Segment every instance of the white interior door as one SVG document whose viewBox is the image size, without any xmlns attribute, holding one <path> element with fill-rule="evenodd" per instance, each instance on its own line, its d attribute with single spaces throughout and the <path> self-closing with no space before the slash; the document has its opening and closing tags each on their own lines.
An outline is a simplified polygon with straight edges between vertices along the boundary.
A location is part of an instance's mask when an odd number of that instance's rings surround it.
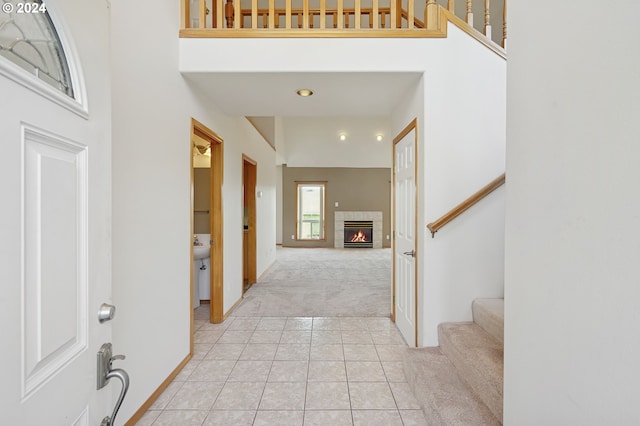
<svg viewBox="0 0 640 426">
<path fill-rule="evenodd" d="M 111 323 L 99 324 L 97 316 L 100 304 L 111 299 L 110 226 L 110 148 L 108 116 L 84 118 L 0 75 L 0 133 L 2 137 L 2 154 L 0 158 L 0 190 L 2 205 L 0 212 L 0 281 L 3 285 L 0 300 L 0 321 L 2 381 L 0 388 L 0 423 L 10 425 L 97 425 L 112 409 L 114 381 L 101 390 L 96 389 L 97 352 L 102 343 L 111 341 Z"/>
<path fill-rule="evenodd" d="M 395 233 L 394 248 L 394 302 L 396 323 L 406 342 L 411 346 L 416 346 L 416 212 L 416 155 L 415 128 L 411 130 L 394 143 L 394 229 Z"/>
</svg>

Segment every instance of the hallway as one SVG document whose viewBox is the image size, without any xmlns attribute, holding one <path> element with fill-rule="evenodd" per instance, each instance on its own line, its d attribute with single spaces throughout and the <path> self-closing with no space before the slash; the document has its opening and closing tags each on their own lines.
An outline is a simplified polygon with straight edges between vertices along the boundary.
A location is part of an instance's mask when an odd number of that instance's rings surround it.
<svg viewBox="0 0 640 426">
<path fill-rule="evenodd" d="M 300 297 L 288 307 L 293 310 L 300 304 L 316 307 L 313 312 L 336 312 L 330 316 L 286 316 L 288 311 L 279 304 L 260 303 L 260 282 L 246 294 L 252 294 L 251 308 L 265 313 L 255 316 L 240 315 L 244 304 L 222 324 L 208 324 L 209 306 L 204 304 L 195 311 L 194 357 L 137 424 L 142 425 L 280 425 L 368 425 L 426 425 L 421 409 L 410 390 L 404 375 L 402 358 L 406 345 L 396 327 L 387 316 L 336 316 L 342 308 L 328 306 L 324 300 Z M 296 283 L 323 283 L 326 291 L 314 293 L 321 298 L 333 292 L 325 288 L 338 279 L 346 292 L 350 286 L 343 286 L 346 277 L 359 277 L 341 266 L 355 253 L 341 250 L 279 249 L 278 261 L 264 276 L 272 281 L 285 275 Z M 390 250 L 380 250 L 388 259 L 387 266 L 381 259 L 373 260 L 374 250 L 357 250 L 362 261 L 383 270 L 390 265 Z M 319 269 L 308 262 L 313 251 L 331 259 Z M 390 291 L 390 273 L 387 277 L 387 299 L 377 309 L 389 309 Z M 272 309 L 283 309 L 281 316 L 268 316 Z M 293 262 L 301 266 L 295 271 L 284 266 Z M 333 262 L 336 268 L 332 271 L 327 266 Z M 375 304 L 365 303 L 369 310 Z M 296 254 L 303 258 L 294 260 Z M 367 298 L 363 292 L 358 297 Z M 358 264 L 354 256 L 351 261 Z"/>
</svg>

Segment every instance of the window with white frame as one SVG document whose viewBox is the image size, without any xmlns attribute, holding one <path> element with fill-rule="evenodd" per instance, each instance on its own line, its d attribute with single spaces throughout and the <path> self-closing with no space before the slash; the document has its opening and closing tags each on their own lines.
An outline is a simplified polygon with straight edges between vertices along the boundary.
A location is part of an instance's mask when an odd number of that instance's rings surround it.
<svg viewBox="0 0 640 426">
<path fill-rule="evenodd" d="M 58 90 L 72 98 L 74 94 L 68 63 L 59 37 L 44 3 L 40 0 L 30 1 L 0 0 L 0 6 L 2 10 L 0 14 L 0 57 L 4 57 Z"/>
<path fill-rule="evenodd" d="M 303 183 L 297 183 L 297 240 L 325 240 L 325 219 L 325 182 L 307 182 Z"/>
</svg>

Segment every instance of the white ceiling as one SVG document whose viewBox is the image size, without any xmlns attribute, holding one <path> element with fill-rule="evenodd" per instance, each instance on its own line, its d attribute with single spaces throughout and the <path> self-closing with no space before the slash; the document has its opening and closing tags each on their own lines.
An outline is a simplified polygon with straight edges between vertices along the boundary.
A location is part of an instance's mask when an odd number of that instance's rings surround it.
<svg viewBox="0 0 640 426">
<path fill-rule="evenodd" d="M 420 78 L 420 73 L 310 73 L 202 73 L 184 74 L 194 87 L 208 97 L 226 114 L 240 116 L 389 116 L 409 90 L 413 89 Z M 297 96 L 296 91 L 302 88 L 314 90 L 314 95 L 307 98 Z"/>
</svg>

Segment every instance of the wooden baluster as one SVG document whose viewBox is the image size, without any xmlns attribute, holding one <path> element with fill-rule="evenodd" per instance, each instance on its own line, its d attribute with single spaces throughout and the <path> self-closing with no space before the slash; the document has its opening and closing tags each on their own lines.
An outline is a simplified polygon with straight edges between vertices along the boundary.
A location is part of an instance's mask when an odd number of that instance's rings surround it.
<svg viewBox="0 0 640 426">
<path fill-rule="evenodd" d="M 402 0 L 395 0 L 396 10 L 395 28 L 402 28 Z"/>
<path fill-rule="evenodd" d="M 274 10 L 274 28 L 278 29 L 279 27 L 280 29 L 279 20 L 280 19 L 279 16 L 280 16 L 279 12 Z"/>
<path fill-rule="evenodd" d="M 275 0 L 269 0 L 268 24 L 268 26 L 269 30 L 274 28 L 275 10 Z"/>
<path fill-rule="evenodd" d="M 320 3 L 320 29 L 325 29 L 326 27 L 326 0 L 321 0 Z"/>
<path fill-rule="evenodd" d="M 484 20 L 484 33 L 487 38 L 491 39 L 491 33 L 490 12 L 490 0 L 485 0 L 484 3 L 485 3 Z"/>
<path fill-rule="evenodd" d="M 314 28 L 314 15 L 313 11 L 310 10 L 308 15 L 309 27 L 310 28 Z"/>
<path fill-rule="evenodd" d="M 258 0 L 252 0 L 251 5 L 251 28 L 253 29 L 257 29 L 258 27 Z"/>
<path fill-rule="evenodd" d="M 221 29 L 224 28 L 224 0 L 214 0 L 215 2 L 216 13 L 215 18 L 215 28 Z"/>
<path fill-rule="evenodd" d="M 303 18 L 304 16 L 303 23 L 303 28 L 308 29 L 309 27 L 309 0 L 303 0 Z"/>
<path fill-rule="evenodd" d="M 206 7 L 205 0 L 199 0 L 198 7 L 198 27 L 203 30 L 206 26 Z"/>
<path fill-rule="evenodd" d="M 344 28 L 344 18 L 343 4 L 343 0 L 337 0 L 337 6 L 338 4 L 337 13 L 338 17 L 337 28 L 340 29 Z"/>
<path fill-rule="evenodd" d="M 473 15 L 472 4 L 472 0 L 467 0 L 466 3 L 466 21 L 472 28 L 473 26 Z"/>
<path fill-rule="evenodd" d="M 435 30 L 439 29 L 439 14 L 438 5 L 436 0 L 427 0 L 425 11 L 425 15 L 424 20 L 427 30 Z"/>
<path fill-rule="evenodd" d="M 370 16 L 370 28 L 377 29 L 379 28 L 379 22 L 378 24 L 379 16 L 379 7 L 378 0 L 373 0 L 373 8 L 372 13 L 368 16 Z"/>
<path fill-rule="evenodd" d="M 337 28 L 337 12 L 333 12 L 332 14 L 333 18 L 333 27 L 334 29 Z"/>
<path fill-rule="evenodd" d="M 291 29 L 292 24 L 292 20 L 291 3 L 292 0 L 286 0 L 285 24 L 285 28 L 287 29 Z"/>
<path fill-rule="evenodd" d="M 355 29 L 360 29 L 361 27 L 361 5 L 360 0 L 355 0 L 354 22 L 354 24 Z"/>
<path fill-rule="evenodd" d="M 190 9 L 190 0 L 182 0 L 181 5 L 181 25 L 182 29 L 187 29 L 191 28 Z"/>
<path fill-rule="evenodd" d="M 383 28 L 383 30 L 386 26 L 386 12 L 384 11 L 381 12 L 380 20 L 381 28 Z"/>
<path fill-rule="evenodd" d="M 240 0 L 234 0 L 234 11 L 238 11 L 237 18 L 237 20 L 234 16 L 234 28 L 237 29 L 244 27 L 244 20 L 242 16 L 241 10 L 241 5 Z"/>
<path fill-rule="evenodd" d="M 298 15 L 298 27 L 299 29 L 302 28 L 303 22 L 302 12 L 298 12 L 297 17 Z"/>
<path fill-rule="evenodd" d="M 226 24 L 227 28 L 233 28 L 234 22 L 234 8 L 232 0 L 227 0 L 227 2 L 225 5 L 225 16 Z"/>
<path fill-rule="evenodd" d="M 504 0 L 503 15 L 503 33 L 502 46 L 505 50 L 507 47 L 507 0 Z"/>
<path fill-rule="evenodd" d="M 349 28 L 350 18 L 350 14 L 347 12 L 345 12 L 344 17 L 345 20 L 344 24 L 344 28 L 348 29 Z"/>
<path fill-rule="evenodd" d="M 408 29 L 413 29 L 415 24 L 415 14 L 414 16 L 415 11 L 414 0 L 408 0 L 408 19 L 407 17 L 408 23 Z"/>
<path fill-rule="evenodd" d="M 455 0 L 448 0 L 448 10 L 454 14 L 455 14 Z"/>
</svg>

